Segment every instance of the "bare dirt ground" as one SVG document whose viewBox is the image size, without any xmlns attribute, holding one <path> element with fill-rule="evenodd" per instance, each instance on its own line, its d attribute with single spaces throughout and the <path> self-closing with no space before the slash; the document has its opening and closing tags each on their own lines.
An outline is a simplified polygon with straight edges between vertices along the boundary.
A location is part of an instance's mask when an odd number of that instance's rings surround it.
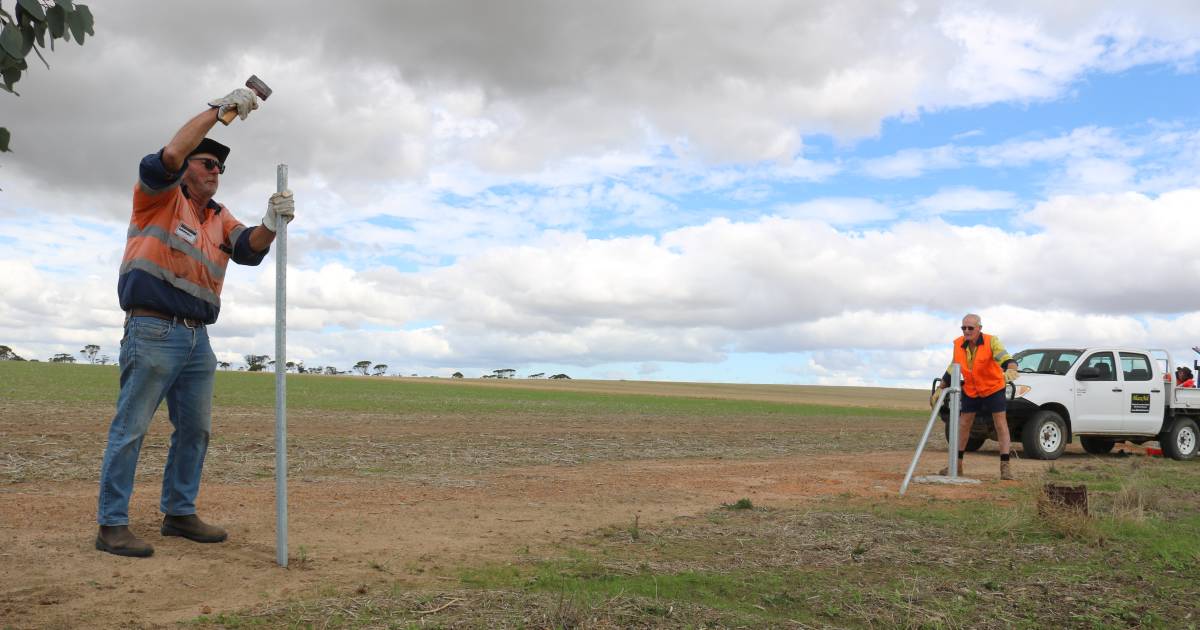
<svg viewBox="0 0 1200 630">
<path fill-rule="evenodd" d="M 217 411 L 214 442 L 199 503 L 202 517 L 229 527 L 230 541 L 208 546 L 158 535 L 157 488 L 167 421 L 157 418 L 143 455 L 131 511 L 132 528 L 157 548 L 152 559 L 121 558 L 94 551 L 96 479 L 109 407 L 97 405 L 47 412 L 0 401 L 0 439 L 13 445 L 0 495 L 0 628 L 153 627 L 295 597 L 453 584 L 456 567 L 507 561 L 606 526 L 630 524 L 636 516 L 644 528 L 703 513 L 746 496 L 756 505 L 793 507 L 844 494 L 917 502 L 928 496 L 984 497 L 997 485 L 994 452 L 968 456 L 966 471 L 987 481 L 974 487 L 913 486 L 905 499 L 895 497 L 923 422 L 890 419 L 858 424 L 852 432 L 901 436 L 893 446 L 853 455 L 786 439 L 805 426 L 767 427 L 753 421 L 701 423 L 675 428 L 591 418 L 533 426 L 509 418 L 483 425 L 476 419 L 446 417 L 398 426 L 371 414 L 340 416 L 335 424 L 298 414 L 291 433 L 301 453 L 318 464 L 294 472 L 289 487 L 290 567 L 276 566 L 274 480 L 262 471 L 270 457 L 271 417 L 258 412 Z M 945 448 L 935 440 L 918 470 L 929 474 L 945 462 Z M 606 457 L 568 456 L 578 444 L 614 445 Z M 492 455 L 468 462 L 447 445 L 467 442 Z M 451 466 L 420 459 L 420 452 L 440 447 Z M 738 438 L 776 442 L 779 448 L 739 448 Z M 1043 463 L 1021 461 L 1018 468 L 1033 473 Z M 832 445 L 847 428 L 827 429 Z M 396 473 L 397 463 L 412 459 L 418 464 Z M 915 405 L 902 397 L 895 406 Z M 497 443 L 511 448 L 489 451 Z M 734 445 L 724 455 L 719 445 Z"/>
</svg>

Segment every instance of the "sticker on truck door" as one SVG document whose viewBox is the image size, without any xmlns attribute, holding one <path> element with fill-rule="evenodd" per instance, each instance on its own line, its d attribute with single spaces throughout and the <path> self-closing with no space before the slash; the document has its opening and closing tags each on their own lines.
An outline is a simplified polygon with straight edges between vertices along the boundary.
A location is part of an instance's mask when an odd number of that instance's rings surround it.
<svg viewBox="0 0 1200 630">
<path fill-rule="evenodd" d="M 1149 413 L 1151 397 L 1149 393 L 1131 393 L 1131 405 L 1130 409 L 1131 413 Z"/>
</svg>

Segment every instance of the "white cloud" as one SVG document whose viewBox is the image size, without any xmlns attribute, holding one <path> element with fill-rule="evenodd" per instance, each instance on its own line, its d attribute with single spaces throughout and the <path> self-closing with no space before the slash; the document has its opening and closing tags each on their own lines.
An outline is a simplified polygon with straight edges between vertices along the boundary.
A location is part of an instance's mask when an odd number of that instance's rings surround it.
<svg viewBox="0 0 1200 630">
<path fill-rule="evenodd" d="M 603 362 L 716 361 L 730 352 L 785 352 L 845 348 L 903 351 L 937 343 L 961 312 L 982 311 L 988 324 L 1032 340 L 1071 339 L 1064 325 L 1074 320 L 1080 337 L 1148 342 L 1151 334 L 1140 313 L 1191 313 L 1200 290 L 1192 236 L 1200 226 L 1200 190 L 1184 189 L 1155 198 L 1134 194 L 1054 197 L 1021 215 L 1032 231 L 1018 234 L 983 226 L 957 227 L 937 221 L 905 222 L 865 232 L 840 232 L 821 222 L 770 217 L 740 223 L 719 219 L 653 236 L 591 239 L 578 234 L 552 233 L 518 246 L 493 246 L 444 267 L 403 273 L 388 267 L 357 269 L 338 264 L 290 270 L 289 283 L 292 341 L 312 351 L 331 341 L 339 352 L 315 351 L 322 363 L 355 350 L 398 353 L 432 365 L 441 362 L 538 361 L 591 366 Z M 35 329 L 53 343 L 92 343 L 98 329 L 115 338 L 121 315 L 113 308 L 114 258 L 97 267 L 111 270 L 93 277 L 42 270 L 18 258 L 0 259 L 3 318 L 13 339 Z M 232 269 L 219 332 L 233 345 L 254 345 L 260 353 L 271 347 L 273 269 L 269 263 L 257 269 Z M 85 230 L 73 246 L 24 244 L 43 254 L 63 250 L 89 260 L 97 239 Z M 407 331 L 410 322 L 437 322 Z"/>
<path fill-rule="evenodd" d="M 1183 2 L 1161 4 L 1012 2 L 802 3 L 550 2 L 353 4 L 294 2 L 283 20 L 276 6 L 216 0 L 200 10 L 128 1 L 104 3 L 94 41 L 53 52 L 50 71 L 33 67 L 5 122 L 16 134 L 0 174 L 0 342 L 43 356 L 99 341 L 111 355 L 121 331 L 113 293 L 137 159 L 163 144 L 185 119 L 253 72 L 270 82 L 276 93 L 250 119 L 212 133 L 234 147 L 219 199 L 252 224 L 274 186 L 274 164 L 288 162 L 300 207 L 291 233 L 290 318 L 294 355 L 344 366 L 364 356 L 391 364 L 439 370 L 525 361 L 587 366 L 621 361 L 646 371 L 668 361 L 717 361 L 734 352 L 812 352 L 810 369 L 828 379 L 913 379 L 936 361 L 927 357 L 965 310 L 982 310 L 1005 336 L 1037 340 L 1169 338 L 1193 346 L 1198 271 L 1189 235 L 1197 232 L 1197 132 L 1185 123 L 1147 123 L 1130 131 L 1075 122 L 1064 131 L 1035 131 L 992 145 L 908 146 L 869 161 L 804 145 L 806 137 L 825 133 L 837 148 L 878 133 L 888 119 L 915 121 L 944 109 L 1033 103 L 1061 97 L 1089 76 L 1157 62 L 1190 72 L 1200 49 L 1200 7 Z M 215 341 L 223 358 L 270 351 L 273 268 L 231 269 Z M 894 192 L 817 189 L 842 173 L 898 181 L 952 169 L 1031 169 L 1041 203 L 966 177 L 925 190 L 894 181 Z M 948 225 L 931 214 L 1022 209 L 1017 228 Z M 211 33 L 204 49 L 178 46 L 179 32 Z M 955 142 L 993 131 L 982 123 L 955 136 Z"/>
<path fill-rule="evenodd" d="M 869 176 L 884 179 L 893 179 L 917 177 L 931 170 L 941 170 L 959 167 L 963 163 L 965 150 L 950 146 L 942 146 L 929 149 L 904 149 L 888 156 L 866 160 L 862 165 L 862 171 Z"/>
<path fill-rule="evenodd" d="M 896 211 L 880 202 L 871 199 L 859 198 L 822 198 L 801 203 L 782 205 L 776 209 L 777 213 L 788 218 L 813 220 L 837 226 L 854 225 L 889 220 L 896 217 Z"/>
<path fill-rule="evenodd" d="M 918 210 L 930 214 L 941 214 L 957 212 L 986 211 L 1016 208 L 1019 203 L 1016 195 L 1008 191 L 982 190 L 971 187 L 950 187 L 941 189 L 934 194 L 919 200 L 914 204 Z"/>
</svg>

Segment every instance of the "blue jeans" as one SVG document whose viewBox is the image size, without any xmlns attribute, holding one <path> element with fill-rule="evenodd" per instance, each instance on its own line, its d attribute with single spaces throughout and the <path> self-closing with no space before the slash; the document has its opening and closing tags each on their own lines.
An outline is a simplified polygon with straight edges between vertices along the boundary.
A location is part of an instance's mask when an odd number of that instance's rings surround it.
<svg viewBox="0 0 1200 630">
<path fill-rule="evenodd" d="M 160 510 L 166 515 L 188 515 L 196 513 L 195 504 L 211 430 L 211 406 L 216 360 L 209 343 L 207 327 L 189 328 L 180 323 L 149 317 L 130 317 L 126 323 L 120 351 L 120 388 L 116 413 L 111 424 L 101 470 L 97 522 L 107 526 L 128 524 L 128 509 L 141 445 L 156 410 L 165 397 L 173 428 L 162 483 Z"/>
</svg>

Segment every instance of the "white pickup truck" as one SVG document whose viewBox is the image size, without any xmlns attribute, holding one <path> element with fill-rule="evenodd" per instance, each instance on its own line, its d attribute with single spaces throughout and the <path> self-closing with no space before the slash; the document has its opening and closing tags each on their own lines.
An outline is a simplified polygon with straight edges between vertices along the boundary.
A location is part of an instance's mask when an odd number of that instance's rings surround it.
<svg viewBox="0 0 1200 630">
<path fill-rule="evenodd" d="M 1189 460 L 1197 456 L 1200 412 L 1200 389 L 1175 387 L 1171 377 L 1175 365 L 1170 353 L 1160 350 L 1103 347 L 1082 349 L 1048 348 L 1025 350 L 1014 355 L 1021 373 L 1019 379 L 1009 386 L 1007 420 L 1013 441 L 1023 443 L 1025 457 L 1053 460 L 1059 457 L 1075 436 L 1085 451 L 1095 454 L 1109 453 L 1118 442 L 1144 443 L 1157 440 L 1166 455 L 1178 460 Z M 978 413 L 966 449 L 975 451 L 988 439 L 996 439 L 991 414 Z M 949 404 L 945 403 L 940 411 L 943 422 L 947 421 Z"/>
</svg>

